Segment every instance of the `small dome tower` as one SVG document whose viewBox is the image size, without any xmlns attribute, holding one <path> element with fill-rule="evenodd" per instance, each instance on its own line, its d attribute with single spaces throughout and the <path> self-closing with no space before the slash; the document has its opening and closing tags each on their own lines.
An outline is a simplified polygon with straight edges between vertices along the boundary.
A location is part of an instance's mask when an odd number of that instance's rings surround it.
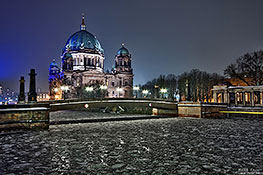
<svg viewBox="0 0 263 175">
<path fill-rule="evenodd" d="M 49 75 L 52 76 L 59 75 L 60 71 L 60 70 L 57 63 L 56 64 L 55 60 L 54 58 L 50 65 L 49 70 Z"/>
<path fill-rule="evenodd" d="M 131 55 L 128 50 L 128 49 L 124 47 L 124 44 L 122 44 L 122 47 L 117 51 L 117 55 L 115 57 L 115 72 L 118 73 L 131 73 L 132 75 L 132 71 L 133 71 L 131 67 Z"/>
</svg>

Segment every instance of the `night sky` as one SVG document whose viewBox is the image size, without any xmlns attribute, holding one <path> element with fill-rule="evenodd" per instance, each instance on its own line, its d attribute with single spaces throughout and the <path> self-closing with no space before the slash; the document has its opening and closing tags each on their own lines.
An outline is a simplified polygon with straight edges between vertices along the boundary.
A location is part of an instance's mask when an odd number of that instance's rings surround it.
<svg viewBox="0 0 263 175">
<path fill-rule="evenodd" d="M 88 31 L 95 35 L 100 42 L 105 51 L 105 71 L 113 66 L 115 56 L 123 41 L 132 55 L 132 64 L 134 71 L 134 84 L 143 84 L 162 74 L 168 74 L 172 73 L 177 75 L 195 68 L 206 71 L 223 74 L 223 70 L 238 57 L 247 52 L 263 49 L 263 1 L 251 0 L 244 1 L 240 0 L 219 0 L 184 0 L 180 1 L 174 0 L 101 0 L 96 1 L 78 0 L 8 0 L 1 1 L 0 16 L 0 61 L 0 84 L 7 86 L 16 91 L 19 89 L 19 76 L 25 76 L 27 91 L 29 80 L 28 74 L 31 68 L 35 68 L 37 73 L 37 88 L 48 91 L 48 70 L 50 62 L 54 59 L 59 63 L 62 50 L 69 36 L 79 30 L 81 21 L 81 16 L 84 12 Z"/>
</svg>

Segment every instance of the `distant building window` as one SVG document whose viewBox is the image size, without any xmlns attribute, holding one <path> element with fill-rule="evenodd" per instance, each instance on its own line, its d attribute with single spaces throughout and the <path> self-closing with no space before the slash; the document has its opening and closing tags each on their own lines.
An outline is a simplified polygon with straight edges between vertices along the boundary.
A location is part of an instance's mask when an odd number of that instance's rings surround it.
<svg viewBox="0 0 263 175">
<path fill-rule="evenodd" d="M 112 84 L 113 88 L 115 84 L 114 83 L 113 81 Z"/>
<path fill-rule="evenodd" d="M 112 91 L 113 96 L 114 95 L 114 91 Z"/>
</svg>

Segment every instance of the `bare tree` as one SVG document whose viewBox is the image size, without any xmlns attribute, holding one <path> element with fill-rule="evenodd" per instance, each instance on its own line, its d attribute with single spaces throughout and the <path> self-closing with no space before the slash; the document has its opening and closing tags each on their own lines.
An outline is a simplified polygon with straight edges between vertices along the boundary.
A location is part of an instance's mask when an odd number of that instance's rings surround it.
<svg viewBox="0 0 263 175">
<path fill-rule="evenodd" d="M 263 52 L 262 50 L 260 51 L 250 53 L 246 53 L 246 54 L 238 58 L 235 63 L 231 64 L 225 69 L 224 74 L 229 76 L 232 78 L 237 78 L 239 79 L 248 85 L 262 85 L 263 83 Z M 250 81 L 247 80 L 249 79 Z"/>
<path fill-rule="evenodd" d="M 194 69 L 189 72 L 185 72 L 180 75 L 178 79 L 178 88 L 180 92 L 181 97 L 185 96 L 185 99 L 187 95 L 186 88 L 186 84 L 188 84 L 190 92 L 188 92 L 190 96 L 190 100 L 193 101 L 202 101 L 200 102 L 209 101 L 212 97 L 211 90 L 214 85 L 223 80 L 223 77 L 220 75 L 215 73 L 211 74 L 204 71 L 201 71 L 197 69 Z"/>
</svg>

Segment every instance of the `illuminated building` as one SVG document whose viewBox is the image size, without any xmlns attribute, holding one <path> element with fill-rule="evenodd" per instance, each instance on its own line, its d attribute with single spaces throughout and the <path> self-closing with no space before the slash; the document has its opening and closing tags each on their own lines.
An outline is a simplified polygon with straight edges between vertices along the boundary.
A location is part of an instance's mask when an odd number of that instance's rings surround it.
<svg viewBox="0 0 263 175">
<path fill-rule="evenodd" d="M 38 103 L 40 101 L 46 101 L 50 100 L 49 93 L 47 92 L 37 92 L 37 99 Z"/>
<path fill-rule="evenodd" d="M 263 86 L 233 86 L 222 85 L 218 86 L 214 86 L 212 90 L 213 92 L 213 98 L 214 102 L 221 103 L 226 103 L 231 106 L 263 106 Z"/>
<path fill-rule="evenodd" d="M 111 72 L 104 72 L 104 62 L 105 58 L 104 54 L 104 50 L 96 37 L 86 30 L 85 20 L 83 15 L 81 26 L 79 31 L 70 36 L 66 43 L 62 53 L 61 60 L 62 58 L 61 70 L 59 67 L 54 61 L 50 64 L 49 75 L 50 95 L 50 99 L 53 100 L 67 98 L 72 98 L 93 97 L 97 96 L 114 98 L 115 97 L 132 97 L 133 77 L 133 71 L 131 65 L 131 55 L 126 47 L 122 44 L 115 57 L 115 65 Z M 88 88 L 92 86 L 92 90 Z"/>
</svg>

